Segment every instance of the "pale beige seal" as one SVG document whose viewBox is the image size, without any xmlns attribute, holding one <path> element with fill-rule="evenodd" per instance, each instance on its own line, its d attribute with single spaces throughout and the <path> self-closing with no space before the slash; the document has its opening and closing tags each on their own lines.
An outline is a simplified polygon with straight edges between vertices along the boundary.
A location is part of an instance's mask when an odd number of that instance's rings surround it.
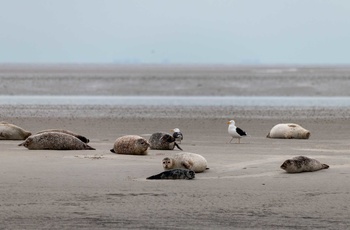
<svg viewBox="0 0 350 230">
<path fill-rule="evenodd" d="M 195 153 L 185 152 L 180 152 L 173 154 L 169 157 L 164 158 L 162 161 L 163 168 L 166 170 L 179 168 L 183 168 L 192 170 L 197 173 L 205 171 L 207 168 L 207 161 L 204 157 L 200 155 Z"/>
<path fill-rule="evenodd" d="M 304 128 L 297 124 L 291 123 L 287 123 L 283 124 L 278 124 L 274 126 L 268 134 L 267 137 L 269 138 L 273 138 L 292 139 L 308 139 L 310 136 L 310 131 Z"/>
<path fill-rule="evenodd" d="M 46 133 L 36 134 L 28 137 L 23 143 L 19 144 L 19 146 L 23 146 L 31 150 L 96 150 L 72 135 L 56 132 L 44 132 Z"/>
<path fill-rule="evenodd" d="M 142 138 L 141 136 L 135 135 L 128 135 L 117 138 L 114 144 L 114 148 L 110 150 L 111 152 L 119 154 L 140 155 L 146 155 L 148 147 L 150 146 L 146 139 Z"/>
<path fill-rule="evenodd" d="M 5 122 L 1 121 L 3 122 L 0 122 L 0 140 L 24 140 L 31 135 L 31 132 L 25 130 L 20 127 L 16 126 L 16 125 Z"/>
<path fill-rule="evenodd" d="M 304 156 L 300 156 L 290 159 L 286 160 L 280 167 L 284 170 L 289 173 L 311 172 L 329 168 L 329 165 L 320 163 L 318 160 L 309 158 Z"/>
<path fill-rule="evenodd" d="M 57 132 L 64 133 L 74 136 L 79 139 L 83 142 L 85 143 L 89 143 L 89 139 L 84 136 L 80 135 L 68 130 L 58 129 L 46 129 L 48 130 L 43 130 L 38 132 L 37 134 L 48 132 Z"/>
</svg>

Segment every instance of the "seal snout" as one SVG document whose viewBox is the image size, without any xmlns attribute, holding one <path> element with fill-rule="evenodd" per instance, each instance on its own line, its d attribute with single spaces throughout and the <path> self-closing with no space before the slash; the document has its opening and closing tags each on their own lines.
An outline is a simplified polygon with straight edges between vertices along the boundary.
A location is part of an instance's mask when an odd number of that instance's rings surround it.
<svg viewBox="0 0 350 230">
<path fill-rule="evenodd" d="M 309 139 L 310 135 L 310 132 L 309 131 L 305 134 L 305 138 L 308 139 Z"/>
</svg>

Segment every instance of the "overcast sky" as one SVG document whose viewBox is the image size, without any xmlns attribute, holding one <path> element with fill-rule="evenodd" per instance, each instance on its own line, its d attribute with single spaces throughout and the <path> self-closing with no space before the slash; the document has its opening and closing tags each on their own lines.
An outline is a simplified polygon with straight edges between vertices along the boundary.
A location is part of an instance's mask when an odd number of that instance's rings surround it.
<svg viewBox="0 0 350 230">
<path fill-rule="evenodd" d="M 122 1 L 116 0 L 0 0 L 0 63 L 18 62 L 35 63 L 92 63 L 183 63 L 284 64 L 350 64 L 350 0 L 126 0 Z"/>
</svg>

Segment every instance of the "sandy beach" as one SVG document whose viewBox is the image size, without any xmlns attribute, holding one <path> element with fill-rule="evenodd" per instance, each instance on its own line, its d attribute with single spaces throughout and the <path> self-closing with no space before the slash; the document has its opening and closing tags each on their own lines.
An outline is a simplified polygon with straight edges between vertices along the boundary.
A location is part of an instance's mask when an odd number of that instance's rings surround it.
<svg viewBox="0 0 350 230">
<path fill-rule="evenodd" d="M 345 229 L 350 225 L 348 204 L 350 187 L 349 108 L 297 107 L 290 108 L 260 107 L 220 107 L 98 106 L 75 106 L 1 105 L 0 116 L 2 120 L 15 124 L 34 133 L 44 129 L 53 128 L 68 129 L 87 136 L 94 151 L 59 151 L 29 150 L 18 145 L 22 141 L 0 141 L 1 167 L 0 171 L 1 229 L 222 229 Z M 205 82 L 199 70 L 178 69 L 173 71 L 187 79 L 187 84 L 178 79 L 180 91 L 186 95 L 203 95 L 202 86 L 207 89 L 207 94 L 220 96 L 224 95 L 291 96 L 349 96 L 348 86 L 348 69 L 344 67 L 331 70 L 327 68 L 310 68 L 302 69 L 287 67 L 280 68 L 246 69 L 229 68 L 222 72 L 206 72 Z M 0 75 L 2 95 L 41 95 L 56 94 L 82 95 L 87 93 L 109 95 L 168 95 L 165 87 L 154 87 L 155 91 L 141 90 L 139 80 L 132 81 L 126 74 L 113 77 L 113 70 L 104 69 L 111 77 L 103 78 L 95 72 L 85 78 L 81 72 L 74 77 L 73 70 L 59 71 L 2 66 Z M 149 150 L 146 156 L 117 155 L 110 152 L 116 138 L 128 134 L 136 134 L 148 138 L 151 133 L 159 131 L 168 132 L 178 126 L 185 135 L 181 147 L 186 151 L 200 154 L 206 158 L 210 169 L 203 173 L 197 173 L 195 180 L 147 181 L 146 177 L 162 172 L 161 160 L 175 151 Z M 288 174 L 279 168 L 285 159 L 300 155 L 309 156 L 329 165 L 329 169 L 310 173 Z M 295 122 L 311 131 L 311 138 L 306 140 L 267 139 L 266 135 L 276 123 Z M 124 70 L 137 79 L 161 85 L 171 82 L 167 77 L 173 70 L 158 70 L 150 70 L 141 78 L 132 71 Z M 227 123 L 234 116 L 237 125 L 249 133 L 250 137 L 242 139 L 240 144 L 227 144 L 230 138 L 227 132 Z M 84 83 L 87 78 L 90 86 L 73 94 L 73 81 Z M 222 86 L 236 81 L 238 90 L 228 87 L 221 90 Z M 55 76 L 64 76 L 66 80 L 59 81 L 59 77 L 48 77 L 48 72 Z M 253 71 L 266 74 L 266 81 L 261 74 L 253 75 Z M 302 79 L 295 84 L 289 84 L 294 79 Z M 172 89 L 167 92 L 174 96 L 176 92 Z M 111 87 L 110 79 L 115 84 L 116 88 Z M 25 87 L 30 82 L 31 87 Z"/>
</svg>

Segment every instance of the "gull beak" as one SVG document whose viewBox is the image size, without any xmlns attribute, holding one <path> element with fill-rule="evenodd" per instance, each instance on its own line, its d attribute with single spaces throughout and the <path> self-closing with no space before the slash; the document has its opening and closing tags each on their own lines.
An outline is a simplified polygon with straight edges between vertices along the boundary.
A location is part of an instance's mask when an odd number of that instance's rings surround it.
<svg viewBox="0 0 350 230">
<path fill-rule="evenodd" d="M 227 124 L 230 124 L 230 121 L 228 121 Z"/>
</svg>

